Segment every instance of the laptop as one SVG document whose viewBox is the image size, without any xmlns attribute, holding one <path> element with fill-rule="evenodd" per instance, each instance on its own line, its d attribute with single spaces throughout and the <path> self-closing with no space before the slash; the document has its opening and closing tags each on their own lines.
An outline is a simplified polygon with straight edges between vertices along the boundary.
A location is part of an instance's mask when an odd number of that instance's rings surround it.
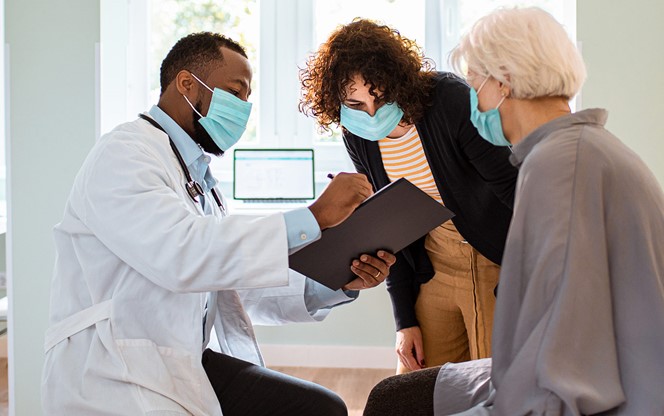
<svg viewBox="0 0 664 416">
<path fill-rule="evenodd" d="M 294 207 L 305 204 L 315 198 L 314 165 L 314 149 L 235 149 L 233 155 L 233 198 L 241 205 L 249 205 L 253 207 L 283 205 L 290 205 Z"/>
</svg>

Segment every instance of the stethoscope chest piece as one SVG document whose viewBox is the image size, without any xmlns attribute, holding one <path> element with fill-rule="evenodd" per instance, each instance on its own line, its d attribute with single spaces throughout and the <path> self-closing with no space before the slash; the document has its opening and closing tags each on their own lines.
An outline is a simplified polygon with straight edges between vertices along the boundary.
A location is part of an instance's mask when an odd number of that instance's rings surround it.
<svg viewBox="0 0 664 416">
<path fill-rule="evenodd" d="M 194 181 L 191 181 L 186 183 L 185 187 L 188 193 L 192 199 L 196 202 L 198 202 L 198 196 L 200 196 L 204 195 L 204 192 L 201 186 L 198 182 Z"/>
</svg>

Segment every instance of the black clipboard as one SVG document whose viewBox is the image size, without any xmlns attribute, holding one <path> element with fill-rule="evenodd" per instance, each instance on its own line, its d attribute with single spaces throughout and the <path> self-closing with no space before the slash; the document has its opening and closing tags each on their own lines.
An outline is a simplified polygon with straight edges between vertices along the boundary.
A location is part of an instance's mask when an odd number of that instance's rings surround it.
<svg viewBox="0 0 664 416">
<path fill-rule="evenodd" d="M 356 277 L 350 270 L 351 261 L 364 253 L 375 255 L 380 249 L 395 253 L 412 243 L 454 216 L 452 212 L 403 177 L 381 189 L 365 201 L 340 225 L 322 231 L 320 239 L 289 256 L 289 267 L 294 270 L 317 281 L 333 290 L 339 289 Z"/>
</svg>

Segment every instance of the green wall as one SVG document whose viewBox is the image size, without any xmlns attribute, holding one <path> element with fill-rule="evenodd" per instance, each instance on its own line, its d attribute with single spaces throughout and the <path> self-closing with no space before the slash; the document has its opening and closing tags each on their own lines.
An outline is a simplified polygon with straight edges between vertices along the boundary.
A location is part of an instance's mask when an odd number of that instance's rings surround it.
<svg viewBox="0 0 664 416">
<path fill-rule="evenodd" d="M 664 55 L 664 2 L 660 0 L 577 0 L 577 35 L 588 70 L 588 78 L 582 92 L 581 103 L 582 108 L 601 107 L 608 109 L 609 113 L 607 128 L 639 154 L 654 172 L 660 183 L 664 184 Z"/>
<path fill-rule="evenodd" d="M 50 281 L 54 262 L 53 227 L 61 218 L 65 201 L 76 173 L 95 139 L 95 43 L 99 41 L 99 0 L 70 0 L 65 2 L 46 0 L 5 0 L 5 24 L 8 49 L 8 148 L 8 208 L 11 225 L 7 241 L 10 255 L 7 260 L 10 273 L 9 295 L 11 300 L 9 341 L 10 369 L 10 414 L 36 416 L 41 414 L 40 389 L 44 333 L 47 327 Z"/>
<path fill-rule="evenodd" d="M 333 345 L 356 346 L 374 346 L 389 347 L 394 345 L 395 339 L 395 329 L 393 321 L 391 304 L 384 285 L 375 288 L 362 291 L 358 299 L 352 303 L 335 308 L 324 321 L 316 323 L 298 324 L 292 324 L 275 327 L 258 327 L 255 332 L 261 344 Z"/>
</svg>

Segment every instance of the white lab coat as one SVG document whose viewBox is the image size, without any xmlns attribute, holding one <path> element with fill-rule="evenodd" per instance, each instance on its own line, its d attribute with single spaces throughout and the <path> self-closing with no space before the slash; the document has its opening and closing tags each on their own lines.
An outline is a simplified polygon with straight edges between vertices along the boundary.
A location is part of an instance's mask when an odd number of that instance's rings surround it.
<svg viewBox="0 0 664 416">
<path fill-rule="evenodd" d="M 209 334 L 213 324 L 222 352 L 258 364 L 262 362 L 249 317 L 262 324 L 319 320 L 325 312 L 311 316 L 306 308 L 303 295 L 306 278 L 288 269 L 286 227 L 282 214 L 263 217 L 237 216 L 223 217 L 213 200 L 215 216 L 204 216 L 199 204 L 194 204 L 184 189 L 185 178 L 165 134 L 141 119 L 120 126 L 102 138 L 92 150 L 77 176 L 62 221 L 54 228 L 57 256 L 51 292 L 50 327 L 46 335 L 46 354 L 42 385 L 42 399 L 45 415 L 222 415 L 218 401 L 201 364 L 201 354 L 204 342 L 203 320 L 206 292 L 213 292 L 204 330 Z"/>
</svg>

